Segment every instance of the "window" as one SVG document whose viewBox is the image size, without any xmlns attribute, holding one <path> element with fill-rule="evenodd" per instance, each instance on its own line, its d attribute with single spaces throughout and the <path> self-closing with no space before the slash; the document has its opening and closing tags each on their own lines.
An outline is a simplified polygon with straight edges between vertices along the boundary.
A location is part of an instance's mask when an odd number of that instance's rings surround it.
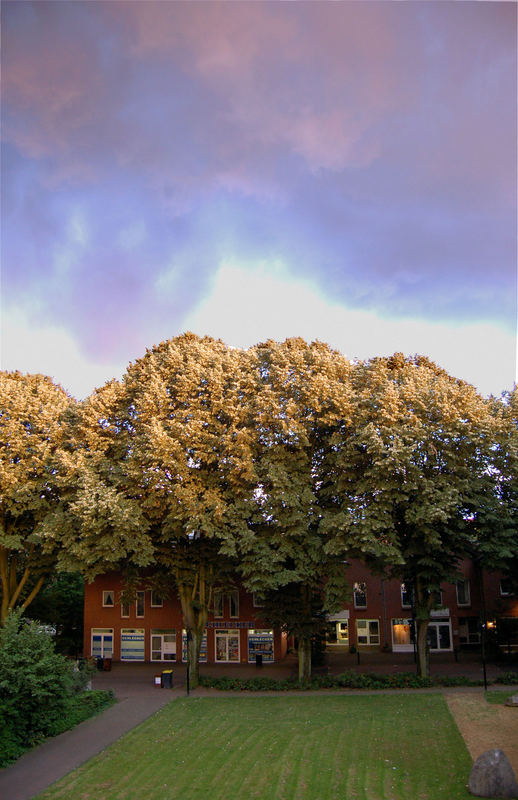
<svg viewBox="0 0 518 800">
<path fill-rule="evenodd" d="M 91 655 L 95 658 L 111 658 L 113 654 L 113 628 L 93 628 L 91 631 Z"/>
<path fill-rule="evenodd" d="M 151 607 L 156 608 L 164 607 L 163 606 L 163 599 L 157 595 L 157 593 L 153 590 L 151 590 Z"/>
<path fill-rule="evenodd" d="M 401 583 L 401 606 L 404 608 L 410 608 L 412 605 L 412 590 L 410 584 Z"/>
<path fill-rule="evenodd" d="M 459 640 L 460 644 L 480 644 L 480 619 L 477 617 L 467 617 L 465 618 L 459 618 Z"/>
<path fill-rule="evenodd" d="M 136 591 L 136 617 L 140 618 L 144 617 L 145 605 L 145 591 Z"/>
<path fill-rule="evenodd" d="M 121 603 L 121 618 L 129 618 L 130 616 L 130 603 Z"/>
<path fill-rule="evenodd" d="M 176 631 L 173 629 L 156 629 L 151 631 L 151 661 L 176 661 Z"/>
<path fill-rule="evenodd" d="M 121 646 L 120 655 L 121 661 L 145 661 L 144 629 L 133 628 L 127 629 L 122 628 L 121 631 Z"/>
<path fill-rule="evenodd" d="M 236 591 L 232 591 L 229 595 L 230 617 L 234 618 L 239 616 L 239 593 L 236 589 Z"/>
<path fill-rule="evenodd" d="M 514 594 L 512 582 L 510 578 L 504 578 L 500 580 L 500 596 L 509 596 Z"/>
<path fill-rule="evenodd" d="M 214 592 L 214 617 L 223 617 L 223 601 L 224 597 L 221 592 Z"/>
<path fill-rule="evenodd" d="M 379 633 L 379 620 L 358 619 L 356 622 L 357 632 L 357 641 L 358 645 L 374 645 L 379 644 L 380 640 Z"/>
<path fill-rule="evenodd" d="M 452 650 L 451 630 L 449 622 L 430 622 L 427 631 L 427 638 L 429 647 L 431 651 Z"/>
<path fill-rule="evenodd" d="M 102 603 L 103 607 L 113 607 L 115 603 L 114 598 L 114 590 L 107 590 L 102 592 Z"/>
<path fill-rule="evenodd" d="M 470 582 L 466 578 L 461 580 L 457 581 L 456 585 L 457 601 L 458 606 L 469 606 L 471 601 L 470 600 Z"/>
<path fill-rule="evenodd" d="M 366 584 L 365 582 L 358 582 L 354 584 L 354 608 L 367 608 Z"/>
<path fill-rule="evenodd" d="M 253 606 L 256 607 L 264 607 L 264 600 L 258 593 L 254 592 L 253 595 Z"/>
</svg>

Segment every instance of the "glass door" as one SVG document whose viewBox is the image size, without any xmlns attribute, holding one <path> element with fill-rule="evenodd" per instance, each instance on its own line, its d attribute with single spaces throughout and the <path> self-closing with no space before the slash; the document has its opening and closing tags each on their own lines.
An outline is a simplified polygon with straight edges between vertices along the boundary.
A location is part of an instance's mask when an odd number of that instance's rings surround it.
<svg viewBox="0 0 518 800">
<path fill-rule="evenodd" d="M 239 630 L 215 630 L 215 658 L 216 662 L 239 662 Z"/>
</svg>

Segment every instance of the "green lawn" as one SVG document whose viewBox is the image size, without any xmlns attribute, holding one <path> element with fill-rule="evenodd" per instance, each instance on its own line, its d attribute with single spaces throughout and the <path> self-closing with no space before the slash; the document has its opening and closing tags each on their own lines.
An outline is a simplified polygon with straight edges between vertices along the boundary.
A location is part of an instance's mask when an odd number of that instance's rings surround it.
<svg viewBox="0 0 518 800">
<path fill-rule="evenodd" d="M 400 695 L 334 696 L 195 698 L 176 700 L 104 752 L 39 796 L 40 799 L 61 798 L 80 800 L 307 800 L 425 800 L 432 799 L 457 800 L 470 798 L 466 786 L 472 761 L 441 694 Z"/>
</svg>

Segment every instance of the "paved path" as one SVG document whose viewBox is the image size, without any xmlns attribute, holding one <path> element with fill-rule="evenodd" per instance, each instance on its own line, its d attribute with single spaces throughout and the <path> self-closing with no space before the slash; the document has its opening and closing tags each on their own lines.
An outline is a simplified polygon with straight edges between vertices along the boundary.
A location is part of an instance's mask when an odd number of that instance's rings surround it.
<svg viewBox="0 0 518 800">
<path fill-rule="evenodd" d="M 154 685 L 154 679 L 161 666 L 150 664 L 114 664 L 112 672 L 102 672 L 95 675 L 93 681 L 94 688 L 114 690 L 119 702 L 97 716 L 27 752 L 11 766 L 0 770 L 0 800 L 29 800 L 58 780 L 103 750 L 175 698 L 185 696 L 185 665 L 173 665 L 174 687 L 171 691 Z M 415 669 L 408 654 L 399 654 L 395 657 L 362 657 L 362 666 L 351 655 L 335 653 L 328 657 L 332 673 L 347 669 L 393 672 Z M 290 655 L 284 662 L 261 668 L 250 665 L 202 665 L 201 674 L 284 677 L 293 674 L 296 668 L 296 659 Z M 477 659 L 458 665 L 451 657 L 435 661 L 433 673 L 460 674 L 481 677 L 481 666 Z M 195 691 L 196 696 L 224 696 L 228 693 L 200 688 Z M 499 669 L 492 666 L 491 671 L 498 675 Z M 328 691 L 334 694 L 342 694 L 343 691 Z M 425 689 L 416 691 L 430 692 L 435 690 Z M 389 690 L 392 695 L 399 690 Z M 234 691 L 227 696 L 237 696 Z"/>
<path fill-rule="evenodd" d="M 144 693 L 123 698 L 115 705 L 95 717 L 85 721 L 73 729 L 46 741 L 41 745 L 26 753 L 12 765 L 0 770 L 0 800 L 28 800 L 33 797 L 101 751 L 163 707 L 175 697 L 184 694 L 184 690 L 176 689 L 170 690 L 157 688 L 154 693 Z"/>
</svg>

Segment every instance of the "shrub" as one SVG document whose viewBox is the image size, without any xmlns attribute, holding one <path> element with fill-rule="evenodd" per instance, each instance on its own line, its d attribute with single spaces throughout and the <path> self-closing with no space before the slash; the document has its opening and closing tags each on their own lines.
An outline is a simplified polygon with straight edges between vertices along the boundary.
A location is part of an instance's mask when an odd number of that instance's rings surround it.
<svg viewBox="0 0 518 800">
<path fill-rule="evenodd" d="M 518 672 L 512 671 L 506 671 L 496 678 L 495 681 L 496 683 L 513 685 L 518 683 Z"/>
<path fill-rule="evenodd" d="M 22 750 L 35 744 L 62 727 L 63 721 L 67 719 L 71 697 L 83 688 L 89 678 L 89 670 L 79 670 L 74 662 L 55 652 L 53 639 L 35 622 L 22 619 L 20 611 L 10 613 L 0 631 L 0 706 L 1 710 L 0 763 L 4 763 L 17 757 Z"/>
</svg>

